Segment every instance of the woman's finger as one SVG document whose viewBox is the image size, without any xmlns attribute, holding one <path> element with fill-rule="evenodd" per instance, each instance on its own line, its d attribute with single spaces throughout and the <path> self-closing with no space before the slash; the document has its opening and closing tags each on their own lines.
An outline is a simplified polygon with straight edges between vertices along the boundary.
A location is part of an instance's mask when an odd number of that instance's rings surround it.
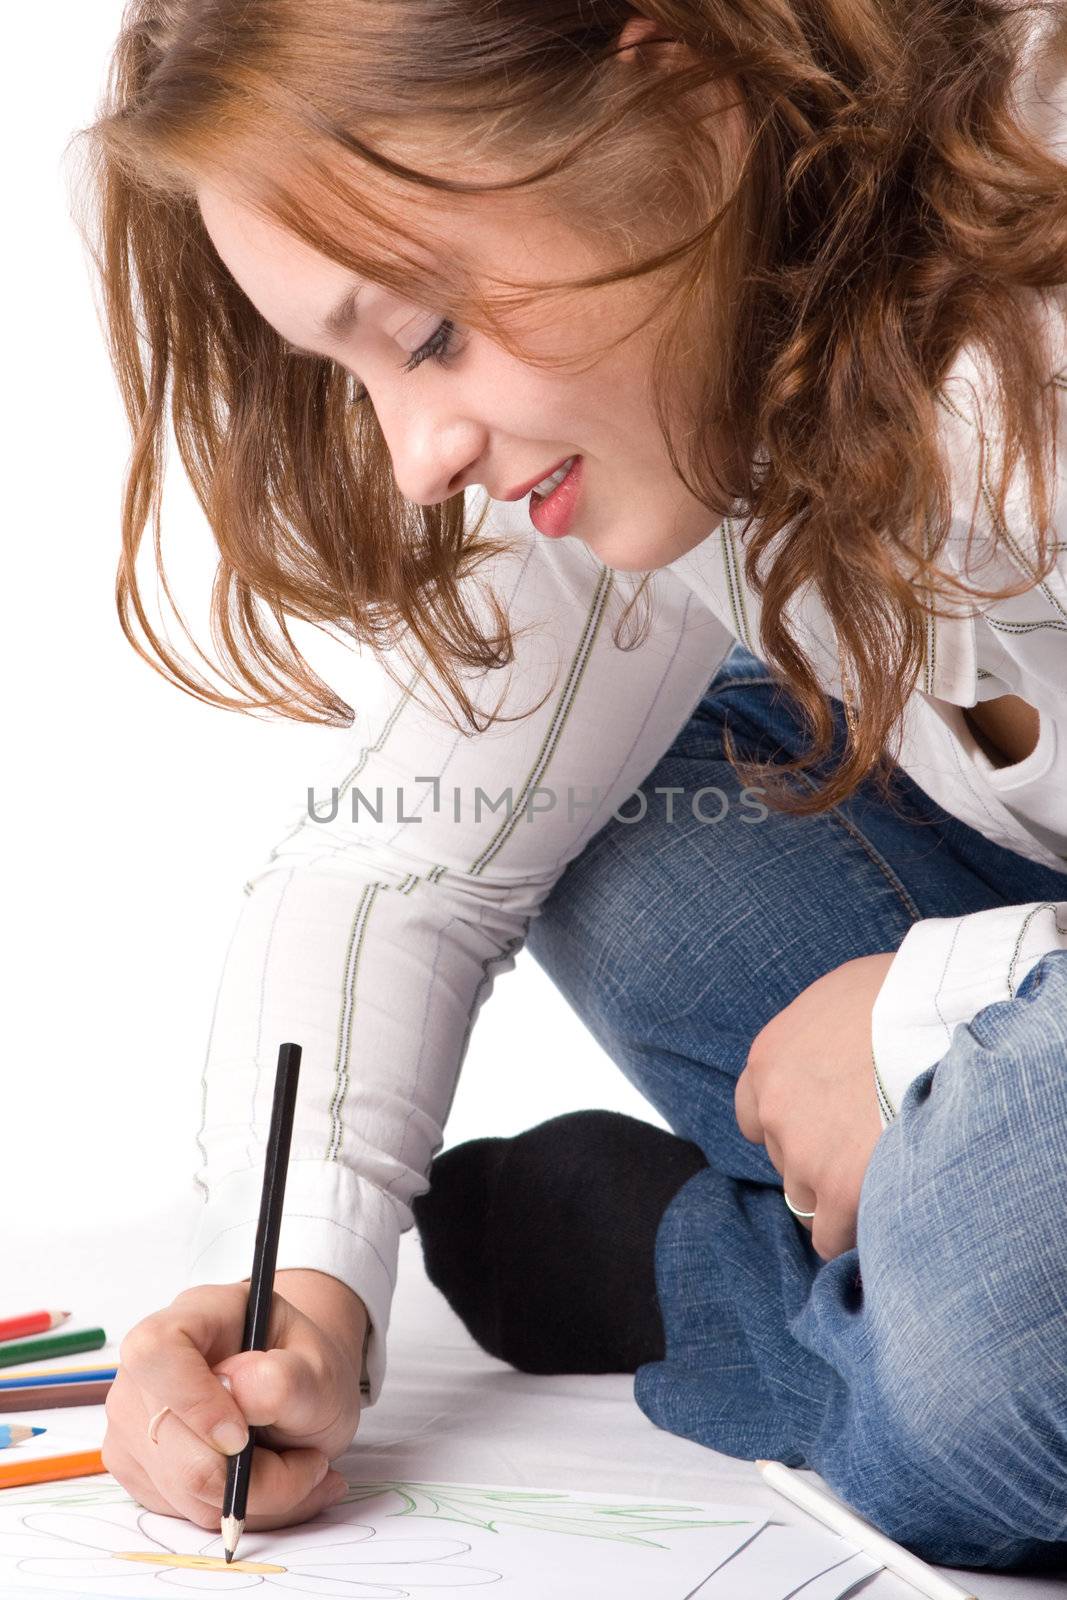
<svg viewBox="0 0 1067 1600">
<path fill-rule="evenodd" d="M 303 1351 L 276 1348 L 264 1351 L 240 1353 L 215 1366 L 216 1374 L 228 1378 L 233 1396 L 247 1422 L 259 1429 L 271 1429 L 264 1442 L 275 1448 L 318 1441 L 316 1437 L 332 1428 L 338 1417 L 338 1398 L 335 1383 L 324 1382 L 323 1363 Z"/>
<path fill-rule="evenodd" d="M 160 1406 L 167 1405 L 180 1417 L 192 1433 L 224 1457 L 240 1452 L 248 1438 L 248 1425 L 235 1400 L 212 1371 L 208 1360 L 221 1332 L 202 1303 L 192 1303 L 179 1295 L 172 1305 L 142 1320 L 127 1334 L 120 1347 L 120 1361 L 139 1390 L 158 1397 Z"/>
<path fill-rule="evenodd" d="M 170 1516 L 181 1516 L 201 1527 L 213 1528 L 218 1526 L 219 1517 L 217 1509 L 191 1497 L 180 1506 L 168 1499 L 141 1460 L 120 1442 L 114 1429 L 109 1429 L 101 1453 L 106 1470 L 117 1480 L 136 1503 L 147 1510 Z M 157 1448 L 148 1441 L 148 1449 Z"/>
<path fill-rule="evenodd" d="M 743 1136 L 752 1143 L 762 1143 L 764 1134 L 749 1070 L 746 1066 L 737 1080 L 735 1086 L 735 1113 L 739 1128 Z"/>
<path fill-rule="evenodd" d="M 161 1419 L 157 1432 L 161 1454 L 159 1467 L 152 1473 L 159 1490 L 186 1514 L 183 1507 L 193 1503 L 210 1507 L 218 1518 L 221 1513 L 229 1462 L 204 1445 L 174 1412 L 170 1412 Z M 284 1516 L 294 1505 L 305 1502 L 329 1472 L 329 1461 L 322 1451 L 312 1448 L 295 1448 L 276 1452 L 256 1438 L 248 1496 L 248 1510 L 269 1516 Z"/>
<path fill-rule="evenodd" d="M 812 1232 L 812 1243 L 818 1255 L 825 1260 L 831 1260 L 855 1247 L 857 1241 L 855 1213 L 850 1214 L 839 1206 L 823 1204 L 820 1208 L 817 1225 Z"/>
<path fill-rule="evenodd" d="M 799 1178 L 791 1181 L 783 1177 L 784 1194 L 788 1195 L 791 1206 L 802 1212 L 817 1212 L 818 1201 L 816 1193 Z M 796 1217 L 795 1221 L 812 1233 L 815 1219 L 810 1217 Z"/>
<path fill-rule="evenodd" d="M 265 1515 L 250 1514 L 246 1511 L 246 1528 L 251 1531 L 261 1531 L 306 1521 L 318 1515 L 327 1508 L 340 1502 L 349 1489 L 349 1485 L 340 1473 L 331 1470 L 317 1487 L 300 1503 L 283 1514 Z"/>
<path fill-rule="evenodd" d="M 268 1529 L 308 1519 L 336 1501 L 336 1490 L 344 1483 L 321 1451 L 309 1448 L 275 1451 L 262 1444 L 257 1434 L 246 1504 L 246 1527 Z M 219 1527 L 228 1465 L 205 1447 L 172 1412 L 161 1420 L 158 1431 L 160 1446 L 168 1448 L 167 1464 L 159 1469 L 155 1488 L 174 1503 L 173 1514 L 180 1514 L 204 1527 Z"/>
<path fill-rule="evenodd" d="M 785 1160 L 783 1151 L 776 1137 L 770 1131 L 765 1131 L 763 1140 L 769 1157 L 776 1170 L 783 1175 L 785 1170 Z"/>
</svg>

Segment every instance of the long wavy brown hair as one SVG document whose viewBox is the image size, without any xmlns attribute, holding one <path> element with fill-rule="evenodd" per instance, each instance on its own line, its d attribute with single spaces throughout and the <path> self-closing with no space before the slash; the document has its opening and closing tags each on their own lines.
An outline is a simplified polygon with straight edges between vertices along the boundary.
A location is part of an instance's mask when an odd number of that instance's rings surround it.
<svg viewBox="0 0 1067 1600">
<path fill-rule="evenodd" d="M 129 0 L 98 118 L 75 136 L 89 151 L 88 215 L 79 219 L 100 279 L 106 336 L 132 431 L 116 596 L 122 627 L 139 654 L 187 692 L 227 708 L 347 724 L 353 712 L 300 656 L 286 622 L 296 616 L 383 653 L 412 651 L 466 726 L 481 726 L 464 677 L 509 662 L 514 642 L 502 604 L 475 577 L 499 545 L 458 495 L 437 506 L 411 505 L 398 493 L 377 419 L 339 363 L 298 353 L 262 318 L 224 267 L 202 223 L 195 189 L 213 177 L 331 260 L 488 335 L 525 360 L 512 315 L 535 301 L 648 276 L 664 326 L 657 350 L 655 407 L 675 471 L 711 513 L 744 517 L 745 575 L 761 598 L 760 653 L 795 698 L 814 742 L 793 764 L 736 764 L 779 808 L 809 814 L 840 802 L 870 773 L 885 784 L 905 703 L 919 678 L 927 613 L 955 593 L 989 600 L 1023 592 L 1050 572 L 1057 398 L 1035 293 L 1067 283 L 1067 171 L 1020 117 L 1011 81 L 1031 26 L 1049 24 L 1064 48 L 1064 5 L 980 0 L 650 0 L 640 8 L 609 0 Z M 939 384 L 970 340 L 988 363 L 1001 422 L 994 500 L 998 516 L 1019 461 L 1029 486 L 1034 563 L 1010 589 L 969 589 L 935 562 L 952 520 L 949 481 L 939 439 Z M 134 562 L 150 516 L 163 589 L 160 510 L 168 412 L 181 458 L 220 548 L 210 625 L 230 694 L 219 691 L 156 636 L 139 592 Z M 608 255 L 603 272 L 549 285 L 484 280 L 458 254 L 435 256 L 434 218 L 522 191 Z M 790 783 L 832 751 L 832 706 L 787 622 L 789 601 L 811 584 L 834 627 L 848 714 L 848 746 L 822 786 Z M 684 459 L 672 439 L 671 377 L 683 367 L 693 377 Z M 618 52 L 623 24 L 638 13 L 655 24 L 636 71 Z M 711 106 L 742 108 L 744 147 L 731 158 Z"/>
</svg>

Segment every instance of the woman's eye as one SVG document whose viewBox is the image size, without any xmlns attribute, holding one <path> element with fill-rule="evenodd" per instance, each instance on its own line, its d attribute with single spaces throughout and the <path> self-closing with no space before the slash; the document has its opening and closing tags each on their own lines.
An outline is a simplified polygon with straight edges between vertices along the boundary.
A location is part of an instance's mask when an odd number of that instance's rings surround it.
<svg viewBox="0 0 1067 1600">
<path fill-rule="evenodd" d="M 432 358 L 443 364 L 447 362 L 447 358 L 451 352 L 454 323 L 446 318 L 439 325 L 432 336 L 421 346 L 413 352 L 404 367 L 404 371 L 411 371 L 427 358 Z"/>
<path fill-rule="evenodd" d="M 439 325 L 431 337 L 411 354 L 403 369 L 406 373 L 412 371 L 426 359 L 434 359 L 441 365 L 446 365 L 451 357 L 456 353 L 453 346 L 454 324 L 450 319 L 445 319 Z M 354 403 L 361 403 L 368 398 L 368 391 L 360 384 L 354 397 Z"/>
</svg>

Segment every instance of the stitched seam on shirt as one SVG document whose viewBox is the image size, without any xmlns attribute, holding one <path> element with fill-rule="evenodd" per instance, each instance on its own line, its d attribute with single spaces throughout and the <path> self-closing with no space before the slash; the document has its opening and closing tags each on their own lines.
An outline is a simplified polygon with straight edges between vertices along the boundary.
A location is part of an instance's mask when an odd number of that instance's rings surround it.
<svg viewBox="0 0 1067 1600">
<path fill-rule="evenodd" d="M 958 919 L 954 928 L 938 982 L 932 998 L 932 1004 L 937 1017 L 944 1029 L 948 1043 L 947 1047 L 951 1045 L 952 1037 L 952 1030 L 944 1014 L 940 1002 L 962 927 L 962 919 Z"/>
<path fill-rule="evenodd" d="M 578 645 L 572 658 L 565 682 L 539 750 L 520 792 L 516 805 L 484 849 L 467 870 L 470 877 L 479 875 L 505 844 L 518 824 L 533 791 L 549 766 L 575 701 L 576 695 L 597 635 L 614 579 L 613 569 L 603 566 Z"/>
<path fill-rule="evenodd" d="M 430 780 L 423 795 L 415 803 L 410 815 L 404 815 L 391 835 L 382 841 L 388 846 L 393 846 L 407 828 L 413 825 L 419 825 L 423 808 L 439 790 Z M 531 565 L 537 552 L 537 544 L 531 541 L 513 583 L 505 598 L 505 610 L 509 612 L 513 610 Z M 438 765 L 432 777 L 436 779 L 438 787 L 445 777 L 454 759 L 466 744 L 466 736 L 461 732 L 457 732 L 444 758 Z M 484 683 L 493 669 L 487 668 L 480 674 L 479 683 Z M 406 800 L 402 811 L 408 810 Z"/>
<path fill-rule="evenodd" d="M 1014 999 L 1016 995 L 1015 973 L 1018 965 L 1021 948 L 1027 932 L 1032 921 L 1041 911 L 1052 910 L 1055 929 L 1060 934 L 1067 932 L 1067 928 L 1061 927 L 1056 914 L 1058 908 L 1056 902 L 1043 902 L 1032 907 L 1024 919 L 1017 936 L 1012 950 L 1007 977 L 1007 985 L 1010 998 Z"/>
<path fill-rule="evenodd" d="M 952 1033 L 939 1003 L 955 947 L 962 927 L 961 921 L 957 921 L 936 989 L 932 998 L 932 1005 L 945 1030 L 950 1045 Z M 879 1068 L 872 1044 L 872 1060 L 875 1070 L 876 1089 L 880 1103 L 888 1109 L 890 1120 L 895 1119 L 897 1112 L 893 1105 Z"/>
<path fill-rule="evenodd" d="M 724 568 L 724 574 L 734 622 L 735 630 L 749 650 L 756 654 L 751 642 L 747 612 L 745 606 L 744 585 L 733 537 L 732 521 L 729 517 L 723 519 L 720 535 L 720 542 Z"/>
<path fill-rule="evenodd" d="M 874 1071 L 876 1094 L 880 1108 L 887 1122 L 895 1120 L 896 1112 L 891 1103 L 880 1072 L 872 1044 L 871 1058 Z"/>
<path fill-rule="evenodd" d="M 336 788 L 337 804 L 359 776 L 371 755 L 381 751 L 413 694 L 415 686 L 420 676 L 420 669 L 416 668 L 400 696 L 387 716 L 376 740 L 364 746 L 349 773 Z M 306 810 L 294 827 L 271 850 L 268 859 L 271 863 L 277 859 L 280 851 L 307 826 L 312 819 Z"/>
<path fill-rule="evenodd" d="M 925 603 L 926 617 L 924 648 L 924 692 L 932 694 L 935 689 L 937 657 L 937 638 L 936 619 L 933 608 L 933 600 L 931 596 Z M 928 542 L 929 524 L 928 519 L 924 519 L 923 536 L 923 546 L 924 560 L 928 555 Z"/>
<path fill-rule="evenodd" d="M 666 665 L 654 695 L 627 751 L 617 764 L 614 776 L 616 780 L 627 764 L 649 724 L 680 652 L 694 595 L 690 592 L 687 596 L 672 654 Z M 590 817 L 585 834 L 579 836 L 578 849 L 583 848 L 591 833 L 597 831 L 602 824 L 595 813 Z M 561 860 L 558 856 L 556 865 L 562 865 Z"/>
<path fill-rule="evenodd" d="M 981 492 L 989 513 L 991 523 L 995 531 L 1002 536 L 1004 542 L 1025 574 L 1033 577 L 1034 569 L 1026 560 L 1017 541 L 1005 522 L 999 515 L 995 506 L 987 475 L 983 469 Z M 1048 586 L 1045 580 L 1035 585 L 1046 598 L 1051 606 L 1063 617 L 1067 617 L 1067 613 Z"/>
<path fill-rule="evenodd" d="M 1067 621 L 1054 618 L 1028 621 L 1018 620 L 994 619 L 986 615 L 984 619 L 992 630 L 1006 634 L 1023 635 L 1045 628 L 1051 628 L 1067 631 Z"/>
<path fill-rule="evenodd" d="M 332 1121 L 331 1135 L 324 1160 L 338 1161 L 343 1140 L 343 1125 L 342 1116 L 349 1078 L 348 1058 L 358 970 L 366 928 L 373 902 L 383 885 L 376 882 L 365 887 L 358 903 L 353 921 L 346 958 L 342 1006 L 338 1022 L 337 1053 L 335 1063 L 335 1087 L 330 1106 L 330 1114 Z"/>
<path fill-rule="evenodd" d="M 451 929 L 461 919 L 451 916 L 438 930 L 432 963 L 427 974 L 427 1000 L 423 1007 L 418 1047 L 415 1059 L 414 1076 L 408 1096 L 408 1107 L 397 1148 L 397 1162 L 402 1168 L 409 1127 L 415 1114 L 418 1088 L 421 1082 L 423 1065 L 430 1043 L 430 1024 L 431 1008 L 429 1002 L 437 982 L 443 948 Z M 390 1193 L 403 1174 L 399 1171 L 385 1186 L 385 1192 Z"/>
<path fill-rule="evenodd" d="M 986 505 L 993 528 L 1002 538 L 1016 564 L 1025 575 L 1032 575 L 1034 569 L 1026 560 L 1017 541 L 996 510 L 986 469 L 982 467 L 981 496 Z M 995 621 L 985 613 L 984 619 L 991 627 L 1007 632 L 1026 632 L 1042 626 L 1061 627 L 1065 625 L 1053 620 L 1028 624 L 1014 624 Z M 940 392 L 938 402 L 977 433 L 977 423 Z M 1038 587 L 1052 606 L 1063 616 L 1067 614 L 1043 580 Z M 1061 388 L 1067 380 L 1067 372 L 1054 374 L 1052 381 Z"/>
</svg>

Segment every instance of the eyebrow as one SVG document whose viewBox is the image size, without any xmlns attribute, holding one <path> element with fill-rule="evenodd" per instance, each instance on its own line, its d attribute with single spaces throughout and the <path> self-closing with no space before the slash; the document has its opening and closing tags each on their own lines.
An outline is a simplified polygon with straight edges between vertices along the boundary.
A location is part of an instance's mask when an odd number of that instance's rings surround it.
<svg viewBox="0 0 1067 1600">
<path fill-rule="evenodd" d="M 360 284 L 351 284 L 331 310 L 320 319 L 318 327 L 327 337 L 342 339 L 356 327 L 358 318 L 357 303 L 361 288 Z"/>
</svg>

